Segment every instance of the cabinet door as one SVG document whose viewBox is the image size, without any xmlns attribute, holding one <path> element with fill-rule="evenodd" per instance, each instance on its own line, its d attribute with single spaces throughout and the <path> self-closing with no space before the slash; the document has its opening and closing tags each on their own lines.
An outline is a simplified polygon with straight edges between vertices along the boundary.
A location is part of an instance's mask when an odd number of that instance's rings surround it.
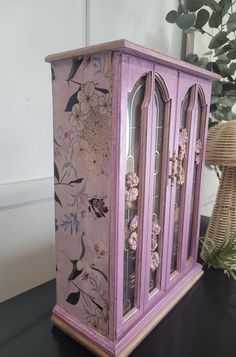
<svg viewBox="0 0 236 357">
<path fill-rule="evenodd" d="M 117 332 L 118 336 L 128 328 L 143 312 L 144 289 L 146 254 L 146 246 L 144 242 L 145 237 L 150 235 L 151 223 L 151 214 L 147 214 L 149 207 L 149 186 L 148 182 L 149 178 L 150 162 L 150 134 L 152 130 L 152 124 L 153 88 L 154 84 L 152 63 L 138 59 L 132 56 L 122 55 L 121 73 L 121 90 L 120 129 L 119 169 L 117 170 L 119 177 L 119 187 L 118 230 L 119 244 L 118 251 L 118 267 L 117 276 L 118 280 L 117 305 Z M 150 218 L 144 220 L 144 216 Z"/>
<path fill-rule="evenodd" d="M 180 73 L 179 78 L 176 117 L 175 140 L 174 150 L 170 158 L 172 166 L 172 176 L 171 178 L 172 184 L 170 216 L 168 256 L 167 273 L 167 279 L 166 283 L 167 289 L 179 280 L 185 267 L 185 258 L 184 253 L 188 235 L 190 201 L 189 196 L 193 166 L 191 160 L 193 147 L 192 142 L 192 138 L 194 130 L 194 118 L 196 106 L 197 90 L 197 78 Z"/>
<path fill-rule="evenodd" d="M 194 115 L 194 127 L 192 133 L 192 152 L 191 163 L 193 167 L 191 180 L 189 191 L 190 202 L 189 213 L 189 220 L 187 230 L 188 233 L 187 238 L 187 244 L 185 244 L 184 255 L 184 261 L 187 268 L 196 262 L 199 237 L 200 209 L 201 189 L 202 173 L 204 165 L 204 158 L 203 154 L 205 150 L 205 147 L 207 131 L 210 99 L 211 83 L 205 80 L 199 80 L 197 89 L 196 108 Z"/>
<path fill-rule="evenodd" d="M 159 65 L 155 65 L 154 70 L 154 84 L 153 93 L 154 97 L 153 104 L 152 127 L 150 142 L 151 148 L 151 160 L 149 174 L 150 174 L 149 181 L 149 206 L 150 214 L 152 219 L 149 234 L 146 238 L 147 246 L 146 280 L 145 289 L 145 304 L 146 308 L 161 298 L 165 290 L 165 286 L 168 240 L 170 199 L 171 187 L 171 182 L 168 178 L 170 153 L 174 151 L 175 123 L 175 113 L 177 93 L 177 86 L 178 72 L 170 68 Z"/>
</svg>

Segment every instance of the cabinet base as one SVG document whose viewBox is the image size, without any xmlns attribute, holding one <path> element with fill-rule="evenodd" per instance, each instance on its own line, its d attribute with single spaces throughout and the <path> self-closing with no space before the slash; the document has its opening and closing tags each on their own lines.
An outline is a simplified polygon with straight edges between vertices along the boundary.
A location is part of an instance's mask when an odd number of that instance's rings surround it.
<svg viewBox="0 0 236 357">
<path fill-rule="evenodd" d="M 117 357 L 127 357 L 144 339 L 156 326 L 166 315 L 180 300 L 191 288 L 200 278 L 203 274 L 203 271 L 200 271 L 189 281 L 183 285 L 182 289 L 151 319 L 150 319 L 142 329 L 140 329 L 139 333 L 130 334 L 134 336 L 129 339 L 128 343 L 121 338 L 120 340 L 115 342 L 111 342 L 110 347 L 113 346 L 112 351 L 114 352 L 106 351 L 102 345 L 99 345 L 93 341 L 88 337 L 76 330 L 67 322 L 60 317 L 54 312 L 51 319 L 53 324 L 93 353 L 97 356 L 104 357 L 108 357 L 112 356 Z"/>
</svg>

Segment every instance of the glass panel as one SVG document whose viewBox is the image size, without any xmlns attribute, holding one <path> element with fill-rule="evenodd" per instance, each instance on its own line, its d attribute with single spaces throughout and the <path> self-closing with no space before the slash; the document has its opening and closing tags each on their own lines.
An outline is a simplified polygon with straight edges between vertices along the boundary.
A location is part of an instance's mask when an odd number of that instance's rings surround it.
<svg viewBox="0 0 236 357">
<path fill-rule="evenodd" d="M 200 142 L 201 130 L 201 125 L 202 109 L 200 96 L 198 93 L 198 100 L 196 109 L 196 113 L 197 127 L 195 142 L 195 162 L 193 174 L 192 187 L 191 202 L 190 213 L 189 234 L 188 239 L 188 243 L 187 258 L 190 258 L 194 231 L 194 201 L 198 199 L 195 195 L 197 187 L 197 179 L 198 165 L 200 161 L 201 141 Z"/>
<path fill-rule="evenodd" d="M 125 239 L 124 262 L 124 278 L 123 301 L 123 315 L 127 314 L 135 305 L 135 288 L 136 266 L 136 254 L 138 247 L 139 234 L 138 227 L 138 210 L 139 170 L 140 148 L 140 122 L 141 106 L 144 98 L 145 86 L 145 77 L 142 77 L 136 84 L 128 97 L 127 129 L 128 134 L 127 139 L 127 146 L 126 158 L 127 162 L 126 171 L 126 182 L 125 205 Z"/>
<path fill-rule="evenodd" d="M 174 211 L 174 218 L 173 241 L 172 250 L 171 265 L 171 269 L 170 271 L 172 275 L 177 269 L 177 260 L 178 246 L 180 238 L 179 230 L 180 226 L 180 220 L 181 216 L 180 211 L 182 191 L 184 187 L 184 181 L 182 181 L 184 178 L 184 171 L 182 173 L 178 170 L 179 176 L 183 175 L 183 177 L 180 177 L 179 183 L 176 184 L 175 204 Z M 181 106 L 180 129 L 179 141 L 178 152 L 178 158 L 183 158 L 182 164 L 184 169 L 186 168 L 186 163 L 185 156 L 183 151 L 185 151 L 185 146 L 187 142 L 187 134 L 186 130 L 187 122 L 187 114 L 190 103 L 191 89 L 190 89 L 184 99 Z M 177 161 L 179 166 L 180 160 Z"/>
<path fill-rule="evenodd" d="M 161 237 L 160 216 L 160 191 L 161 187 L 162 165 L 163 140 L 164 108 L 164 103 L 161 96 L 158 83 L 159 82 L 155 81 L 155 95 L 156 117 L 156 124 L 155 145 L 154 168 L 154 178 L 153 197 L 152 220 L 152 227 L 151 250 L 150 276 L 149 285 L 149 293 L 156 288 L 160 288 L 160 262 L 159 255 L 161 242 L 160 241 Z"/>
</svg>

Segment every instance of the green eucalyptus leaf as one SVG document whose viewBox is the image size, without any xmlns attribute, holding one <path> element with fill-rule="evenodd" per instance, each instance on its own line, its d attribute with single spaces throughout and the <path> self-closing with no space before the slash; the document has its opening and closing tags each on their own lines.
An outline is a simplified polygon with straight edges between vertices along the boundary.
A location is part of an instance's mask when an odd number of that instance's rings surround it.
<svg viewBox="0 0 236 357">
<path fill-rule="evenodd" d="M 230 0 L 221 0 L 219 3 L 220 8 L 221 6 L 221 12 L 223 18 L 228 12 L 228 11 L 230 8 L 232 4 L 232 1 Z"/>
<path fill-rule="evenodd" d="M 200 59 L 198 63 L 199 66 L 203 68 L 207 68 L 206 67 L 209 61 L 208 57 L 204 57 L 200 58 Z"/>
<path fill-rule="evenodd" d="M 234 31 L 236 28 L 236 12 L 235 12 L 231 14 L 228 20 L 226 26 L 227 24 L 227 28 L 229 32 Z"/>
<path fill-rule="evenodd" d="M 218 94 L 217 95 L 222 93 L 223 83 L 221 81 L 217 80 L 218 81 L 213 81 L 212 86 L 212 91 L 214 94 Z"/>
<path fill-rule="evenodd" d="M 185 30 L 186 30 L 193 26 L 195 22 L 196 18 L 197 17 L 193 14 L 182 14 L 184 15 L 179 15 L 176 20 L 176 23 L 180 29 Z"/>
<path fill-rule="evenodd" d="M 213 96 L 212 94 L 211 101 L 211 105 L 214 104 L 218 103 L 219 101 L 219 97 L 217 96 Z"/>
<path fill-rule="evenodd" d="M 202 9 L 198 11 L 195 26 L 197 29 L 201 29 L 207 22 L 209 18 L 210 14 L 209 13 L 206 9 Z"/>
<path fill-rule="evenodd" d="M 186 10 L 183 4 L 181 3 L 179 3 L 178 8 L 178 14 L 180 15 L 187 12 L 186 11 Z"/>
<path fill-rule="evenodd" d="M 236 49 L 231 49 L 231 51 L 230 49 L 226 55 L 229 59 L 236 59 Z"/>
<path fill-rule="evenodd" d="M 233 61 L 230 65 L 231 74 L 234 75 L 235 75 L 236 69 L 236 63 L 234 62 Z"/>
<path fill-rule="evenodd" d="M 221 8 L 217 2 L 213 0 L 207 0 L 209 1 L 205 1 L 204 4 L 210 7 L 213 11 L 217 11 L 220 12 L 221 10 Z"/>
<path fill-rule="evenodd" d="M 194 12 L 198 10 L 203 6 L 204 6 L 204 0 L 188 0 L 187 3 L 187 7 L 189 11 Z"/>
<path fill-rule="evenodd" d="M 226 45 L 222 47 L 218 48 L 215 49 L 215 56 L 218 56 L 225 53 L 229 50 L 231 49 L 231 45 L 229 44 Z"/>
<path fill-rule="evenodd" d="M 232 83 L 231 83 L 225 82 L 227 83 L 223 83 L 223 90 L 225 91 L 236 90 L 236 84 Z"/>
<path fill-rule="evenodd" d="M 214 49 L 219 47 L 225 44 L 228 40 L 227 36 L 227 32 L 223 31 L 220 32 L 213 37 L 210 42 L 209 47 L 210 49 Z"/>
<path fill-rule="evenodd" d="M 220 72 L 220 73 L 223 78 L 228 77 L 231 75 L 231 72 L 228 66 L 224 64 L 219 64 Z"/>
<path fill-rule="evenodd" d="M 214 11 L 213 13 L 212 11 L 212 13 L 209 20 L 209 27 L 212 28 L 218 28 L 218 26 L 220 26 L 222 19 L 222 18 L 219 12 Z"/>
<path fill-rule="evenodd" d="M 192 64 L 198 64 L 199 60 L 199 58 L 197 54 L 194 54 L 190 53 L 192 54 L 188 54 L 185 59 L 185 61 L 186 61 Z"/>
<path fill-rule="evenodd" d="M 202 55 L 206 56 L 214 54 L 213 53 L 213 51 L 208 51 Z"/>
<path fill-rule="evenodd" d="M 230 40 L 230 44 L 232 49 L 235 48 L 236 48 L 236 39 L 231 41 Z"/>
<path fill-rule="evenodd" d="M 206 67 L 206 69 L 215 73 L 220 74 L 220 69 L 217 63 L 213 62 L 209 62 Z"/>
<path fill-rule="evenodd" d="M 230 59 L 224 54 L 220 54 L 222 55 L 218 55 L 218 57 L 216 61 L 217 64 L 228 64 L 230 63 Z"/>
<path fill-rule="evenodd" d="M 166 16 L 166 21 L 170 23 L 175 23 L 178 16 L 179 16 L 177 11 L 173 10 L 169 12 Z"/>
</svg>

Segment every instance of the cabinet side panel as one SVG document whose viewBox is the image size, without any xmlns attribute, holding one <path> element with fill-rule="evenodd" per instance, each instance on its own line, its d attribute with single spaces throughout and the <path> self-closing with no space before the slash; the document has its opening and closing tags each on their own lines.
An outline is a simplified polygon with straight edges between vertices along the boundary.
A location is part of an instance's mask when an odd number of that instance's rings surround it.
<svg viewBox="0 0 236 357">
<path fill-rule="evenodd" d="M 111 151 L 111 102 L 112 72 L 111 53 L 104 53 L 52 63 L 52 71 L 54 118 L 55 198 L 56 236 L 57 286 L 57 305 L 88 326 L 95 329 L 104 335 L 108 335 L 108 261 L 109 239 L 110 201 L 110 175 L 109 171 Z"/>
</svg>

